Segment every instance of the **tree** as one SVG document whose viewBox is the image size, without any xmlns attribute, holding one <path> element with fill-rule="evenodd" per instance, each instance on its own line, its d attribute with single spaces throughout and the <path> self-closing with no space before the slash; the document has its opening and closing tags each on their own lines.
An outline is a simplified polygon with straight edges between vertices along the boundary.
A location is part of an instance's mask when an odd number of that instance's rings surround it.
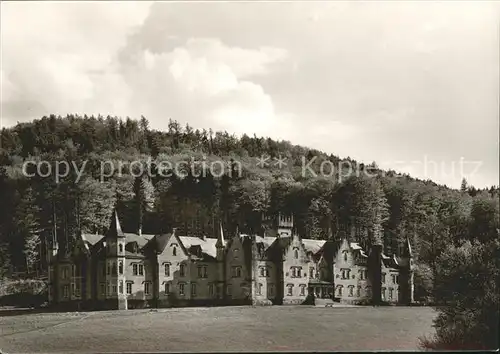
<svg viewBox="0 0 500 354">
<path fill-rule="evenodd" d="M 134 185 L 134 207 L 136 223 L 138 232 L 142 232 L 145 214 L 153 210 L 154 202 L 154 188 L 149 178 L 146 174 L 144 174 L 135 178 Z"/>
<path fill-rule="evenodd" d="M 368 235 L 359 235 L 360 239 L 357 241 L 372 243 L 382 243 L 383 232 L 383 225 L 387 220 L 389 216 L 387 200 L 381 186 L 380 181 L 374 178 L 352 176 L 347 179 L 336 189 L 332 195 L 332 209 L 344 229 L 354 226 L 359 229 L 369 231 Z"/>
<path fill-rule="evenodd" d="M 39 217 L 40 209 L 36 202 L 36 197 L 32 187 L 28 186 L 24 191 L 15 212 L 15 225 L 16 229 L 14 247 L 19 246 L 19 248 L 22 252 L 22 264 L 18 258 L 16 266 L 20 267 L 23 265 L 26 272 L 30 272 L 38 269 L 38 265 L 40 252 L 39 249 L 41 228 L 40 227 Z"/>
<path fill-rule="evenodd" d="M 420 263 L 415 266 L 414 271 L 414 294 L 415 300 L 427 302 L 431 299 L 433 292 L 434 281 L 433 276 L 433 272 L 430 266 L 424 263 Z"/>
<path fill-rule="evenodd" d="M 447 305 L 438 309 L 439 313 L 434 322 L 436 329 L 436 336 L 431 339 L 424 339 L 422 344 L 425 348 L 452 350 L 490 350 L 498 348 L 499 316 L 500 295 L 497 288 L 500 283 L 500 268 L 498 262 L 500 258 L 500 241 L 496 239 L 483 244 L 477 241 L 472 243 L 468 241 L 459 247 L 451 246 L 439 257 L 436 281 L 436 301 Z"/>
<path fill-rule="evenodd" d="M 465 176 L 462 180 L 461 185 L 461 189 L 460 187 L 461 192 L 467 192 L 468 190 L 468 184 L 466 179 Z"/>
</svg>

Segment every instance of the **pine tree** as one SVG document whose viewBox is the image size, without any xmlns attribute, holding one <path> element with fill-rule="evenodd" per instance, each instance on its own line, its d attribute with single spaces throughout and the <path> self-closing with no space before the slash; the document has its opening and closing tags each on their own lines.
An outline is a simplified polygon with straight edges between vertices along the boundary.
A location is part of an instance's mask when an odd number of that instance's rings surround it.
<svg viewBox="0 0 500 354">
<path fill-rule="evenodd" d="M 134 185 L 134 209 L 137 220 L 137 231 L 142 233 L 142 230 L 146 213 L 151 212 L 154 206 L 154 194 L 155 194 L 153 185 L 150 180 L 146 175 L 142 175 L 135 178 Z"/>
<path fill-rule="evenodd" d="M 468 184 L 466 179 L 465 177 L 462 179 L 461 186 L 460 190 L 463 192 L 467 192 L 468 190 Z"/>
<path fill-rule="evenodd" d="M 15 212 L 16 224 L 15 222 L 16 232 L 17 244 L 21 246 L 23 261 L 26 272 L 30 272 L 38 269 L 39 255 L 40 234 L 41 230 L 40 226 L 39 217 L 40 209 L 36 202 L 36 197 L 32 187 L 28 186 L 24 191 L 20 201 Z M 21 266 L 20 262 L 16 265 Z"/>
</svg>

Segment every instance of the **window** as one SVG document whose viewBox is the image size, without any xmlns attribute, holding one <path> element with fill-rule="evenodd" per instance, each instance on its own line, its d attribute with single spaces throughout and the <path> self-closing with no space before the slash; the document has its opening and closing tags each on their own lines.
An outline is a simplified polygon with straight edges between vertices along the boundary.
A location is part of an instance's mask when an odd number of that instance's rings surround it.
<svg viewBox="0 0 500 354">
<path fill-rule="evenodd" d="M 126 291 L 128 295 L 132 294 L 132 284 L 131 282 L 127 282 L 126 285 Z"/>
<path fill-rule="evenodd" d="M 287 287 L 287 296 L 292 296 L 293 294 L 293 284 L 288 284 Z"/>
<path fill-rule="evenodd" d="M 305 292 L 306 286 L 305 284 L 301 284 L 300 287 L 300 294 L 301 296 L 305 296 Z"/>
<path fill-rule="evenodd" d="M 268 284 L 268 289 L 267 287 L 268 292 L 268 296 L 270 297 L 274 296 L 274 284 Z"/>
<path fill-rule="evenodd" d="M 291 277 L 294 278 L 298 277 L 299 279 L 302 275 L 301 274 L 302 267 L 291 267 L 291 273 L 292 273 Z"/>
<path fill-rule="evenodd" d="M 344 261 L 347 262 L 348 260 L 348 258 L 347 251 L 343 251 L 344 255 Z"/>
<path fill-rule="evenodd" d="M 185 275 L 185 265 L 183 264 L 181 264 L 179 269 L 179 273 L 180 277 L 184 277 Z"/>
<path fill-rule="evenodd" d="M 176 253 L 176 249 L 175 245 L 172 249 L 172 255 L 175 256 L 176 256 L 177 251 Z"/>
<path fill-rule="evenodd" d="M 337 286 L 337 296 L 340 296 L 338 297 L 342 296 L 342 290 L 343 286 L 339 285 L 341 286 Z"/>
<path fill-rule="evenodd" d="M 142 275 L 140 276 L 144 275 L 144 266 L 143 264 L 139 264 L 138 267 L 138 271 L 139 275 Z"/>
<path fill-rule="evenodd" d="M 239 255 L 239 249 L 234 249 L 233 253 L 233 257 L 234 259 L 238 259 Z"/>
<path fill-rule="evenodd" d="M 359 286 L 358 285 L 357 290 L 356 296 L 359 297 L 361 296 L 361 286 Z"/>
<path fill-rule="evenodd" d="M 382 287 L 381 291 L 381 295 L 382 301 L 385 301 L 386 299 L 386 288 L 384 287 Z"/>
<path fill-rule="evenodd" d="M 168 277 L 169 275 L 170 277 L 170 264 L 165 264 L 164 267 L 164 275 Z"/>
<path fill-rule="evenodd" d="M 69 287 L 68 285 L 64 285 L 63 288 L 63 296 L 64 298 L 68 298 L 69 296 Z"/>
<path fill-rule="evenodd" d="M 113 262 L 112 265 L 112 275 L 117 275 L 117 266 L 115 262 Z"/>
<path fill-rule="evenodd" d="M 119 263 L 119 274 L 122 275 L 123 273 L 123 263 L 121 260 Z"/>
<path fill-rule="evenodd" d="M 310 268 L 309 270 L 309 274 L 310 278 L 314 278 L 314 268 Z"/>
<path fill-rule="evenodd" d="M 149 282 L 145 282 L 144 285 L 145 286 L 144 289 L 145 295 L 150 295 L 150 284 Z"/>
<path fill-rule="evenodd" d="M 298 250 L 295 250 L 294 253 L 294 258 L 297 259 L 298 259 L 299 255 Z"/>
<path fill-rule="evenodd" d="M 209 290 L 208 288 L 209 292 L 209 296 L 214 296 L 214 284 L 209 284 L 208 286 Z"/>
<path fill-rule="evenodd" d="M 100 289 L 101 295 L 104 295 L 102 296 L 106 295 L 106 288 L 105 283 L 100 283 Z"/>
<path fill-rule="evenodd" d="M 123 280 L 120 280 L 119 289 L 119 293 L 122 294 L 123 294 L 124 288 L 123 284 Z"/>
<path fill-rule="evenodd" d="M 230 284 L 228 286 L 227 284 L 226 290 L 226 294 L 229 296 L 231 296 L 232 290 L 232 288 Z"/>
<path fill-rule="evenodd" d="M 395 280 L 395 284 L 399 284 L 399 275 L 396 275 Z"/>
<path fill-rule="evenodd" d="M 123 251 L 123 244 L 120 243 L 119 246 L 119 252 L 122 253 Z"/>
<path fill-rule="evenodd" d="M 179 294 L 180 296 L 184 296 L 185 292 L 185 284 L 181 283 L 179 285 Z"/>
<path fill-rule="evenodd" d="M 382 273 L 381 275 L 382 281 L 382 283 L 385 283 L 386 279 L 386 273 Z"/>
<path fill-rule="evenodd" d="M 76 283 L 75 284 L 75 296 L 80 297 L 81 295 L 81 284 L 82 283 L 78 282 Z"/>
<path fill-rule="evenodd" d="M 267 267 L 260 267 L 260 276 L 263 277 L 269 277 L 269 267 L 265 266 Z"/>
<path fill-rule="evenodd" d="M 133 275 L 136 276 L 138 275 L 138 266 L 137 264 L 133 264 Z"/>
<path fill-rule="evenodd" d="M 75 296 L 76 290 L 75 291 L 76 286 L 75 285 L 77 284 L 73 283 L 71 285 L 72 292 L 71 290 L 72 296 Z"/>
<path fill-rule="evenodd" d="M 392 300 L 393 298 L 393 288 L 389 288 L 389 300 Z"/>
<path fill-rule="evenodd" d="M 198 277 L 201 278 L 207 278 L 208 274 L 207 276 L 207 266 L 198 266 Z"/>
<path fill-rule="evenodd" d="M 111 274 L 111 267 L 109 263 L 107 263 L 107 273 L 106 271 L 107 275 L 109 275 Z"/>
<path fill-rule="evenodd" d="M 348 296 L 350 297 L 354 296 L 353 291 L 354 290 L 354 286 L 352 285 L 349 286 L 349 291 Z"/>
<path fill-rule="evenodd" d="M 263 286 L 260 282 L 257 286 L 257 295 L 262 295 L 262 286 Z"/>
<path fill-rule="evenodd" d="M 166 283 L 165 284 L 165 294 L 169 294 L 170 292 L 170 283 L 168 282 Z"/>
<path fill-rule="evenodd" d="M 67 267 L 63 267 L 62 270 L 62 279 L 67 279 L 68 277 L 68 269 Z"/>
<path fill-rule="evenodd" d="M 197 291 L 196 285 L 197 284 L 193 283 L 191 285 L 191 297 L 196 297 L 197 292 L 196 289 Z"/>
<path fill-rule="evenodd" d="M 360 268 L 359 273 L 360 280 L 365 280 L 366 278 L 365 274 L 365 270 L 361 269 Z"/>
<path fill-rule="evenodd" d="M 232 276 L 235 278 L 240 278 L 241 276 L 241 268 L 240 266 L 236 266 L 232 268 Z"/>
<path fill-rule="evenodd" d="M 112 293 L 113 295 L 117 293 L 117 285 L 113 285 L 112 288 Z"/>
<path fill-rule="evenodd" d="M 350 269 L 343 269 L 341 270 L 342 272 L 342 279 L 346 280 L 349 279 L 350 279 Z"/>
</svg>

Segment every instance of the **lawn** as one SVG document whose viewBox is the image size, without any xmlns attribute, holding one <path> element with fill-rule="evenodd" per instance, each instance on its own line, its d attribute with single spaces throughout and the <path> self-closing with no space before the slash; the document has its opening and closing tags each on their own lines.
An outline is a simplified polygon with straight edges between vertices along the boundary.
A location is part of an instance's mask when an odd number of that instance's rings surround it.
<svg viewBox="0 0 500 354">
<path fill-rule="evenodd" d="M 42 313 L 0 317 L 0 350 L 7 353 L 62 352 L 114 352 L 195 351 L 199 352 L 244 351 L 274 351 L 411 350 L 418 349 L 418 337 L 433 333 L 432 322 L 435 312 L 431 308 L 419 307 L 338 307 L 330 308 L 307 306 L 274 306 L 270 307 L 236 307 L 161 309 L 157 311 L 141 310 L 71 313 Z"/>
</svg>

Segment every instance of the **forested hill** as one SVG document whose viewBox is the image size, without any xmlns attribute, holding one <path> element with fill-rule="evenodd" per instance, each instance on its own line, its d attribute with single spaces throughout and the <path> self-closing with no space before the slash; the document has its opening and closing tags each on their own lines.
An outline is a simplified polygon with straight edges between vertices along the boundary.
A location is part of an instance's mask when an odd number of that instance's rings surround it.
<svg viewBox="0 0 500 354">
<path fill-rule="evenodd" d="M 281 141 L 246 135 L 239 138 L 226 132 L 200 130 L 171 121 L 167 132 L 152 130 L 144 117 L 140 120 L 69 115 L 65 118 L 53 116 L 1 130 L 0 143 L 0 199 L 3 205 L 0 220 L 0 266 L 6 271 L 44 268 L 43 258 L 55 228 L 61 245 L 71 244 L 80 227 L 85 232 L 105 232 L 113 206 L 117 206 L 124 229 L 131 232 L 140 229 L 145 233 L 167 232 L 172 226 L 181 227 L 185 232 L 213 234 L 221 221 L 229 235 L 238 227 L 241 232 L 260 232 L 267 222 L 263 215 L 272 215 L 280 211 L 294 214 L 298 231 L 306 238 L 326 238 L 354 225 L 359 231 L 358 237 L 382 241 L 389 253 L 396 250 L 398 237 L 410 236 L 421 266 L 432 268 L 436 259 L 446 246 L 459 243 L 464 239 L 493 237 L 498 224 L 498 187 L 481 190 L 463 184 L 459 191 L 390 171 L 380 171 L 375 163 L 365 166 L 354 161 Z M 53 168 L 62 161 L 68 161 L 72 167 L 67 176 L 56 183 L 54 172 L 45 178 L 31 165 L 23 172 L 24 161 L 50 161 Z M 205 161 L 205 166 L 221 161 L 228 163 L 224 176 L 212 174 L 198 165 L 195 173 L 188 168 L 174 169 L 168 174 L 158 172 L 184 161 L 190 162 Z M 150 167 L 141 177 L 137 172 L 138 164 L 116 171 L 117 165 L 138 160 Z M 84 167 L 80 176 L 75 168 Z M 116 169 L 114 174 L 109 173 L 111 165 Z"/>
</svg>

